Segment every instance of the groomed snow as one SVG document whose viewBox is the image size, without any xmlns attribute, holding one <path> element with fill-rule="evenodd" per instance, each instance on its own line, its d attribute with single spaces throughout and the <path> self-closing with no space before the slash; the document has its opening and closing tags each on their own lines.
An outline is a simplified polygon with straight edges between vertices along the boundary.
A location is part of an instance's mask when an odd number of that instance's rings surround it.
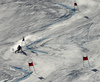
<svg viewBox="0 0 100 82">
<path fill-rule="evenodd" d="M 76 0 L 76 1 L 78 5 L 79 11 L 75 11 L 73 10 L 74 6 L 73 6 L 75 1 L 73 0 L 20 0 L 1 0 L 0 5 L 0 46 L 1 46 L 0 50 L 1 54 L 0 63 L 0 82 L 54 82 L 99 82 L 100 80 L 100 71 L 99 73 L 100 67 L 99 63 L 100 59 L 100 49 L 99 45 L 100 41 L 100 28 L 99 30 L 100 24 L 99 20 L 100 16 L 100 5 L 99 7 L 100 1 L 98 0 Z M 18 44 L 22 46 L 23 52 L 21 53 L 17 53 L 15 54 L 14 52 L 17 48 Z M 34 67 L 30 67 L 30 70 L 28 64 L 30 60 L 33 62 Z M 83 61 L 83 56 L 88 56 L 89 61 Z M 23 37 L 25 38 L 25 41 L 22 41 Z"/>
</svg>

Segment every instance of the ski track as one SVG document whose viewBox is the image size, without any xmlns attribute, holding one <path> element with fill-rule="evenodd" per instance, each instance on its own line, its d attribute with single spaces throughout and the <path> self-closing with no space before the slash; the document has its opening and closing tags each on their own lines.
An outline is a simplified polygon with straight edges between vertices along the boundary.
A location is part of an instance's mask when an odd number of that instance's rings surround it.
<svg viewBox="0 0 100 82">
<path fill-rule="evenodd" d="M 31 72 L 30 72 L 27 70 L 22 69 L 22 68 L 12 66 L 14 67 L 11 68 L 17 69 L 25 73 L 26 75 L 14 81 L 14 82 L 18 82 L 30 76 Z"/>
<path fill-rule="evenodd" d="M 49 26 L 57 23 L 70 18 L 71 17 L 75 14 L 75 9 L 69 7 L 65 5 L 57 3 L 53 3 L 61 6 L 62 6 L 72 11 L 67 15 L 65 15 L 60 19 L 54 22 L 40 28 L 41 29 Z M 26 46 L 26 48 L 31 50 L 34 51 L 47 54 L 49 53 L 43 51 L 32 49 L 34 48 L 31 48 L 29 47 L 35 43 L 39 42 L 49 37 L 51 35 L 49 35 L 45 37 L 36 41 L 35 41 L 32 43 Z M 39 31 L 39 30 L 38 29 L 38 31 Z"/>
<path fill-rule="evenodd" d="M 42 53 L 48 54 L 48 53 L 43 51 L 32 49 L 34 48 L 31 48 L 29 47 L 35 43 L 39 42 L 49 37 L 48 35 L 47 37 L 45 37 L 36 41 L 35 41 L 32 43 L 26 46 L 26 48 L 32 50 L 32 51 L 36 51 Z"/>
<path fill-rule="evenodd" d="M 58 5 L 61 6 L 62 6 L 72 11 L 73 12 L 71 12 L 67 15 L 65 15 L 60 19 L 54 22 L 40 28 L 41 29 L 49 26 L 57 23 L 64 20 L 68 19 L 75 14 L 75 9 L 71 8 L 66 5 L 61 4 L 57 3 L 53 3 Z"/>
<path fill-rule="evenodd" d="M 55 22 L 52 23 L 44 26 L 39 29 L 41 29 L 49 26 L 62 21 L 68 19 L 74 15 L 75 14 L 75 10 L 67 6 L 62 4 L 54 3 L 55 4 L 62 6 L 72 11 L 67 15 L 65 15 L 61 18 Z M 14 81 L 14 82 L 18 82 L 30 76 L 31 72 L 28 71 L 18 67 L 14 67 L 14 66 L 11 68 L 17 69 L 25 73 L 26 75 Z M 47 52 L 33 49 L 34 48 L 31 48 L 29 47 L 35 43 L 37 43 L 49 37 L 51 35 L 47 36 L 43 38 L 33 42 L 33 43 L 30 44 L 26 46 L 27 49 L 38 52 L 48 54 Z M 39 30 L 38 29 L 38 31 L 39 31 Z"/>
</svg>

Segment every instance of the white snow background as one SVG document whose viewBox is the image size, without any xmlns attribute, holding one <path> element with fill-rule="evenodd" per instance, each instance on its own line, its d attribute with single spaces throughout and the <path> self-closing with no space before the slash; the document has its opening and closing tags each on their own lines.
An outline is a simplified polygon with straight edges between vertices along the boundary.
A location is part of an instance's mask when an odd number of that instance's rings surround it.
<svg viewBox="0 0 100 82">
<path fill-rule="evenodd" d="M 100 47 L 100 1 L 98 0 L 76 0 L 76 1 L 78 5 L 78 10 L 74 10 L 74 4 L 75 0 L 0 0 L 0 82 L 100 82 L 100 51 L 99 53 Z M 23 52 L 14 54 L 16 53 L 13 52 L 17 49 L 18 44 L 22 46 Z M 30 72 L 28 64 L 28 63 L 31 59 L 34 65 L 34 70 L 32 67 Z M 88 56 L 89 61 L 84 61 L 83 63 L 83 56 Z M 24 36 L 25 41 L 22 41 L 22 40 Z M 32 71 L 34 72 L 32 74 L 31 71 Z"/>
</svg>

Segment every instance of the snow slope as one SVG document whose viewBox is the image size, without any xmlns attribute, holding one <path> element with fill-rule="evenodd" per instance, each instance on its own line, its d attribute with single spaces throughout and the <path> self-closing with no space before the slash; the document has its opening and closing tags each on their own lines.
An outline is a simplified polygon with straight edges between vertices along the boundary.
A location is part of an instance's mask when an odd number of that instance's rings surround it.
<svg viewBox="0 0 100 82">
<path fill-rule="evenodd" d="M 0 37 L 0 44 L 1 48 L 0 50 L 1 54 L 0 65 L 0 82 L 34 82 L 87 82 L 99 82 L 100 80 L 100 74 L 99 69 L 100 71 L 99 58 L 100 58 L 99 53 L 100 33 L 99 27 L 100 25 L 99 20 L 100 14 L 100 5 L 99 7 L 100 1 L 98 0 L 76 0 L 79 10 L 74 12 L 73 8 L 74 0 L 20 0 L 1 0 L 0 5 Z M 34 69 L 32 69 L 33 73 L 31 75 L 28 65 L 28 61 L 32 60 L 34 65 Z M 19 44 L 20 45 L 22 46 L 23 51 L 24 52 L 15 54 L 14 52 Z M 89 63 L 88 61 L 84 61 L 84 67 L 82 57 L 87 55 L 89 59 Z M 22 41 L 24 35 L 26 41 Z"/>
</svg>

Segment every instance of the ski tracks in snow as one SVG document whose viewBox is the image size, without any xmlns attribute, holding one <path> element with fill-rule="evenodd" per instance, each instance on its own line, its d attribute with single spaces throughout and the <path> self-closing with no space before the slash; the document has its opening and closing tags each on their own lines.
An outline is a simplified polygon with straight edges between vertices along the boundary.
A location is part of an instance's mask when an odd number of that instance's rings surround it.
<svg viewBox="0 0 100 82">
<path fill-rule="evenodd" d="M 54 3 L 55 4 L 60 5 L 58 6 L 62 6 L 70 10 L 71 12 L 67 15 L 62 16 L 61 19 L 59 19 L 56 21 L 52 23 L 42 27 L 37 31 L 40 31 L 40 29 L 45 28 L 51 25 L 55 24 L 64 20 L 66 20 L 73 16 L 75 13 L 75 9 L 74 9 L 62 4 Z M 35 43 L 37 43 L 49 37 L 51 35 L 49 35 L 45 37 L 36 41 L 35 41 L 32 43 L 26 46 L 26 48 L 33 51 L 34 53 L 34 51 L 46 54 L 49 54 L 47 52 L 38 50 L 31 48 L 29 47 Z"/>
<path fill-rule="evenodd" d="M 40 29 L 47 27 L 56 23 L 60 22 L 64 20 L 66 20 L 73 16 L 75 14 L 75 10 L 67 6 L 62 4 L 54 3 L 55 4 L 60 5 L 58 6 L 62 6 L 70 10 L 71 12 L 67 15 L 61 17 L 61 18 L 54 22 L 45 26 L 44 26 L 37 30 L 38 31 L 40 31 Z M 15 80 L 14 82 L 18 82 L 30 76 L 32 73 L 28 71 L 18 67 L 14 67 L 14 65 L 12 68 L 19 70 L 25 73 L 26 75 L 20 78 Z M 47 52 L 33 49 L 34 48 L 31 48 L 29 47 L 35 43 L 37 43 L 43 40 L 48 38 L 50 36 L 47 36 L 43 38 L 33 42 L 33 43 L 30 44 L 26 46 L 26 48 L 34 52 L 34 51 L 42 53 L 49 54 Z M 33 75 L 39 78 L 37 79 L 44 80 L 44 78 L 36 75 L 37 74 Z"/>
<path fill-rule="evenodd" d="M 25 70 L 21 68 L 12 66 L 12 68 L 19 70 L 25 73 L 25 75 L 24 76 L 20 78 L 15 80 L 14 82 L 18 82 L 25 79 L 25 78 L 29 77 L 32 73 L 27 70 Z"/>
</svg>

